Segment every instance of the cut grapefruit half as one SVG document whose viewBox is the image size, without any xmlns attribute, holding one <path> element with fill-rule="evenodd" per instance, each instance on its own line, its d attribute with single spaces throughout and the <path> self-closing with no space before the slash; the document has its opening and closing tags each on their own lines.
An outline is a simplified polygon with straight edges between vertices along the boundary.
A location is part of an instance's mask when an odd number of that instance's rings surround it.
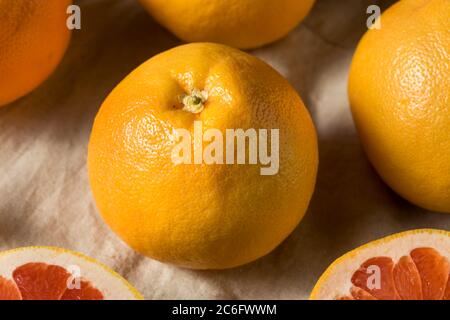
<svg viewBox="0 0 450 320">
<path fill-rule="evenodd" d="M 26 247 L 0 252 L 0 300 L 143 300 L 142 295 L 122 277 L 111 269 L 89 257 L 79 253 L 55 247 Z"/>
<path fill-rule="evenodd" d="M 344 255 L 335 261 L 323 274 L 318 281 L 310 296 L 310 300 L 450 300 L 450 283 L 449 279 L 450 267 L 450 232 L 430 229 L 423 229 L 398 233 L 362 246 Z"/>
</svg>

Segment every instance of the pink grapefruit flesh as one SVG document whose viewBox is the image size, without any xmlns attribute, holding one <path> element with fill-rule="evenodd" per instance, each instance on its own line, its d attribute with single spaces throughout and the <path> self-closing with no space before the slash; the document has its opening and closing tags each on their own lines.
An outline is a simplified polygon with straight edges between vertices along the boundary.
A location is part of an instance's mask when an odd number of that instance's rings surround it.
<svg viewBox="0 0 450 320">
<path fill-rule="evenodd" d="M 72 288 L 69 286 L 71 275 L 66 269 L 60 266 L 43 263 L 28 263 L 20 266 L 15 269 L 12 276 L 13 280 L 9 280 L 0 276 L 0 300 L 103 300 L 103 294 L 88 281 L 83 279 L 78 281 L 79 285 Z"/>
<path fill-rule="evenodd" d="M 448 294 L 450 293 L 449 283 L 450 265 L 447 258 L 443 256 L 433 248 L 417 248 L 411 251 L 409 255 L 401 257 L 396 264 L 390 257 L 376 257 L 369 259 L 363 263 L 359 269 L 355 271 L 351 279 L 353 286 L 349 295 L 337 298 L 341 300 L 444 300 L 449 298 Z M 375 266 L 380 270 L 381 280 L 379 288 L 369 288 L 371 272 L 369 268 Z"/>
</svg>

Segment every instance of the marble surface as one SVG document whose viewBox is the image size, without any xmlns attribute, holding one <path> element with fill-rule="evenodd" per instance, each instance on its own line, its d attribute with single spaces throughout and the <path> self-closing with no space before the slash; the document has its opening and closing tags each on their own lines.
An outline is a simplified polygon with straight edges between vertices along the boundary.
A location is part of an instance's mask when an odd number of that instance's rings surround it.
<svg viewBox="0 0 450 320">
<path fill-rule="evenodd" d="M 121 273 L 149 299 L 306 299 L 319 276 L 334 259 L 349 250 L 368 241 L 403 230 L 428 227 L 450 230 L 450 215 L 427 212 L 408 203 L 389 189 L 374 172 L 362 151 L 350 114 L 346 91 L 347 72 L 357 41 L 365 31 L 366 7 L 375 2 L 384 8 L 394 1 L 356 0 L 319 0 L 308 18 L 284 40 L 251 52 L 269 63 L 285 76 L 302 96 L 316 123 L 320 142 L 320 166 L 316 191 L 305 219 L 287 240 L 268 256 L 246 266 L 226 271 L 194 271 L 163 264 L 141 256 L 132 251 L 109 230 L 98 214 L 90 192 L 86 168 L 87 144 L 94 117 L 103 99 L 121 79 L 137 66 L 155 54 L 180 44 L 178 40 L 154 22 L 135 0 L 78 0 L 82 10 L 82 29 L 74 32 L 71 44 L 63 61 L 55 73 L 33 93 L 0 110 L 0 250 L 31 245 L 54 245 L 79 251 L 98 259 Z"/>
</svg>

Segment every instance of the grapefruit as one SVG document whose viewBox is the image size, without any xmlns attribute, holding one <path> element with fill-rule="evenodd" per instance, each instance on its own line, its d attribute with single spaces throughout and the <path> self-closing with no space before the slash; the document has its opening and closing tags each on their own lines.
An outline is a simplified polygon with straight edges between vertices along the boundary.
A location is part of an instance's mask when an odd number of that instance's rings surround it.
<svg viewBox="0 0 450 320">
<path fill-rule="evenodd" d="M 364 148 L 369 159 L 384 181 L 399 194 L 414 204 L 429 210 L 450 213 L 450 40 L 450 0 L 403 0 L 396 3 L 381 16 L 382 28 L 369 30 L 360 41 L 352 62 L 349 80 L 349 98 L 354 119 Z"/>
<path fill-rule="evenodd" d="M 0 106 L 8 104 L 29 93 L 42 83 L 55 69 L 60 62 L 68 46 L 71 33 L 65 23 L 68 16 L 66 12 L 68 7 L 73 2 L 70 0 L 0 0 Z"/>
<path fill-rule="evenodd" d="M 89 142 L 88 165 L 91 186 L 98 209 L 106 222 L 123 240 L 136 250 L 152 258 L 190 268 L 203 269 L 223 269 L 245 264 L 267 254 L 282 242 L 294 229 L 304 216 L 314 189 L 318 163 L 318 150 L 316 132 L 309 114 L 298 94 L 281 75 L 261 60 L 231 47 L 208 43 L 196 43 L 178 47 L 155 56 L 137 68 L 120 83 L 105 100 L 96 117 Z M 262 173 L 263 164 L 259 161 L 249 163 L 249 153 L 258 154 L 257 148 L 249 143 L 240 148 L 233 137 L 224 142 L 227 130 L 254 130 L 253 141 L 259 140 L 258 147 L 278 156 L 279 170 L 274 170 L 268 176 Z M 200 163 L 188 156 L 187 163 L 174 161 L 173 152 L 186 134 L 193 138 L 195 150 L 188 141 L 186 156 L 200 150 Z M 208 132 L 215 134 L 216 155 L 222 154 L 217 161 L 206 162 L 205 154 L 212 142 L 195 138 Z M 239 152 L 245 156 L 241 164 L 237 164 L 236 156 Z M 231 158 L 222 148 L 231 145 Z M 266 132 L 271 141 L 257 138 Z M 273 130 L 278 130 L 278 138 L 272 138 Z M 232 163 L 224 159 L 226 153 Z M 184 132 L 184 136 L 179 136 L 180 129 Z"/>
<path fill-rule="evenodd" d="M 422 229 L 399 233 L 367 244 L 348 253 L 336 260 L 322 275 L 313 290 L 310 299 L 317 300 L 450 300 L 450 232 L 430 229 Z"/>
<path fill-rule="evenodd" d="M 216 0 L 212 1 L 196 0 L 139 0 L 143 5 L 157 21 L 181 39 L 187 42 L 216 42 L 243 49 L 248 49 L 261 46 L 282 38 L 298 25 L 304 19 L 311 9 L 316 0 Z"/>
<path fill-rule="evenodd" d="M 116 273 L 107 267 L 84 255 L 64 249 L 53 247 L 25 247 L 8 251 L 0 252 L 0 300 L 123 300 L 131 300 L 142 299 L 142 296 L 129 283 Z"/>
</svg>

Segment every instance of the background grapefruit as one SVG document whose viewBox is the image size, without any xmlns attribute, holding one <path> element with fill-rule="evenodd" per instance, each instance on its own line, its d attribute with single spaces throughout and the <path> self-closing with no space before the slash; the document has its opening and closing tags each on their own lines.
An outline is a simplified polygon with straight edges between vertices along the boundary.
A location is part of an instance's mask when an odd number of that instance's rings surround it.
<svg viewBox="0 0 450 320">
<path fill-rule="evenodd" d="M 69 43 L 71 33 L 66 24 L 67 15 L 66 11 L 72 0 L 0 0 L 0 106 L 5 105 L 27 94 L 43 82 L 54 70 L 60 62 Z"/>
<path fill-rule="evenodd" d="M 349 82 L 349 95 L 352 112 L 363 146 L 371 162 L 384 181 L 398 193 L 411 202 L 426 209 L 450 213 L 450 31 L 450 0 L 421 0 L 411 1 L 403 0 L 396 3 L 381 16 L 382 28 L 368 31 L 359 44 L 351 66 Z"/>
<path fill-rule="evenodd" d="M 216 0 L 212 1 L 196 0 L 139 0 L 156 20 L 184 41 L 189 42 L 217 42 L 243 49 L 255 48 L 270 43 L 283 37 L 304 19 L 314 4 L 315 0 Z"/>
</svg>

